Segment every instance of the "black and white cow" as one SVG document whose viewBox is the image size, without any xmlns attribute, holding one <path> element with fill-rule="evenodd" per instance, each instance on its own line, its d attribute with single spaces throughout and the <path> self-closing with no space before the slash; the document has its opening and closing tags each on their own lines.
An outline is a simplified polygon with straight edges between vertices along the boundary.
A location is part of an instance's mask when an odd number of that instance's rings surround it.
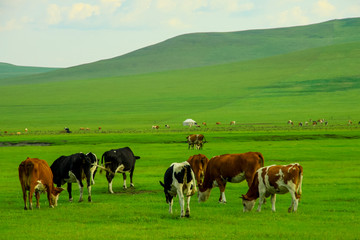
<svg viewBox="0 0 360 240">
<path fill-rule="evenodd" d="M 69 194 L 69 201 L 73 201 L 72 194 L 72 183 L 78 183 L 80 191 L 80 195 L 79 202 L 83 201 L 83 185 L 82 180 L 86 178 L 88 193 L 88 201 L 91 202 L 91 184 L 95 184 L 94 179 L 97 170 L 98 160 L 95 154 L 90 152 L 86 154 L 82 153 L 78 153 L 67 156 L 62 156 L 54 161 L 50 168 L 51 168 L 53 175 L 53 182 L 59 187 L 67 182 L 67 190 Z"/>
<path fill-rule="evenodd" d="M 123 188 L 125 189 L 127 188 L 126 183 L 126 172 L 130 172 L 130 187 L 134 187 L 133 181 L 132 179 L 135 166 L 136 159 L 140 159 L 140 157 L 133 154 L 132 150 L 128 147 L 123 147 L 125 148 L 114 149 L 107 151 L 102 155 L 101 164 L 103 167 L 103 162 L 105 162 L 106 177 L 108 181 L 108 189 L 110 193 L 114 193 L 112 189 L 112 181 L 116 173 L 122 173 L 124 182 L 123 183 Z"/>
<path fill-rule="evenodd" d="M 165 198 L 166 196 L 166 201 L 169 205 L 169 213 L 172 214 L 173 199 L 177 194 L 179 198 L 179 202 L 181 209 L 181 213 L 180 217 L 185 217 L 183 216 L 190 217 L 190 197 L 195 194 L 196 190 L 195 176 L 193 172 L 189 163 L 187 162 L 183 162 L 181 163 L 173 163 L 166 171 L 164 177 L 164 184 L 160 180 L 160 185 L 164 188 Z M 186 214 L 184 214 L 184 194 L 187 199 L 187 203 Z"/>
</svg>

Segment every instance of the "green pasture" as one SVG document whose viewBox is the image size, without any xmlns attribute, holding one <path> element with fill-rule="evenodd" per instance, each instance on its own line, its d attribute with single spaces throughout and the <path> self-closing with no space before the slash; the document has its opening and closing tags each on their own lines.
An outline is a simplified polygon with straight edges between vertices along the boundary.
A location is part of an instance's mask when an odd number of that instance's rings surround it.
<svg viewBox="0 0 360 240">
<path fill-rule="evenodd" d="M 187 149 L 185 138 L 187 134 L 204 130 L 188 129 L 136 132 L 49 134 L 30 132 L 26 135 L 1 135 L 0 140 L 0 166 L 2 170 L 0 177 L 0 226 L 1 239 L 49 239 L 50 235 L 58 238 L 95 239 L 105 238 L 120 239 L 233 239 L 247 238 L 268 239 L 358 239 L 360 232 L 360 213 L 357 203 L 360 196 L 359 178 L 360 132 L 358 127 L 336 129 L 292 128 L 264 129 L 260 126 L 248 126 L 231 131 L 209 130 L 204 133 L 208 142 L 201 151 Z M 225 153 L 239 153 L 249 151 L 259 151 L 265 156 L 265 165 L 299 162 L 304 168 L 303 193 L 297 213 L 290 214 L 286 212 L 291 200 L 289 194 L 277 196 L 276 213 L 272 213 L 269 200 L 260 212 L 243 213 L 240 196 L 248 191 L 246 183 L 234 184 L 229 183 L 226 190 L 227 204 L 218 204 L 219 192 L 218 188 L 214 188 L 208 202 L 199 204 L 195 195 L 191 200 L 191 218 L 179 219 L 180 209 L 177 197 L 174 203 L 174 214 L 170 215 L 159 181 L 163 179 L 163 174 L 172 162 L 183 162 L 191 155 L 202 153 L 209 157 Z M 61 155 L 92 151 L 100 158 L 105 150 L 127 146 L 142 158 L 137 161 L 134 176 L 135 189 L 122 190 L 122 176 L 115 176 L 113 187 L 116 194 L 108 194 L 105 175 L 97 173 L 92 190 L 93 203 L 77 202 L 79 196 L 78 187 L 73 185 L 74 202 L 70 204 L 66 190 L 61 194 L 57 208 L 49 209 L 45 194 L 41 196 L 41 208 L 24 212 L 22 196 L 17 170 L 19 164 L 29 156 L 44 159 L 50 164 Z M 49 146 L 40 146 L 46 142 Z M 83 195 L 88 196 L 85 189 Z"/>
</svg>

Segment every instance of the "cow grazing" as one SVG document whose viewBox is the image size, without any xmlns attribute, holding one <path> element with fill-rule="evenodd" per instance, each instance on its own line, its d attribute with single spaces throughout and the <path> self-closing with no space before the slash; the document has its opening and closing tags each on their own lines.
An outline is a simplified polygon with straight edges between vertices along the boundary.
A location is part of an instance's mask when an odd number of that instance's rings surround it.
<svg viewBox="0 0 360 240">
<path fill-rule="evenodd" d="M 194 149 L 194 145 L 195 146 L 197 147 L 195 148 L 199 150 L 202 149 L 203 145 L 206 141 L 204 137 L 204 135 L 200 134 L 192 134 L 186 137 L 188 145 L 188 149 Z"/>
<path fill-rule="evenodd" d="M 202 125 L 207 126 L 207 123 L 206 122 L 202 122 Z"/>
<path fill-rule="evenodd" d="M 205 202 L 209 198 L 211 190 L 214 186 L 214 182 L 215 180 L 220 189 L 220 194 L 219 203 L 226 203 L 225 190 L 227 182 L 239 183 L 246 179 L 249 187 L 251 186 L 254 176 L 256 172 L 259 168 L 264 166 L 264 159 L 262 154 L 258 152 L 246 152 L 248 153 L 236 154 L 226 154 L 214 157 L 209 160 L 206 170 L 203 184 L 199 186 L 198 198 L 199 202 Z"/>
<path fill-rule="evenodd" d="M 216 122 L 216 125 L 221 125 L 221 122 Z"/>
<path fill-rule="evenodd" d="M 170 128 L 170 125 L 169 124 L 165 124 L 165 128 Z"/>
<path fill-rule="evenodd" d="M 152 129 L 159 129 L 159 126 L 158 125 L 154 125 L 153 124 Z"/>
<path fill-rule="evenodd" d="M 235 125 L 237 123 L 235 121 L 231 121 L 230 124 L 231 125 Z"/>
<path fill-rule="evenodd" d="M 190 165 L 187 161 L 182 163 L 175 163 L 171 164 L 169 168 L 166 171 L 164 177 L 164 184 L 160 180 L 160 185 L 164 188 L 165 198 L 166 196 L 166 201 L 169 205 L 169 213 L 172 214 L 173 199 L 177 194 L 179 198 L 179 203 L 181 208 L 181 212 L 180 217 L 190 217 L 190 197 L 195 194 L 196 190 L 195 177 Z M 184 196 L 186 196 L 187 204 L 186 213 L 184 213 Z"/>
<path fill-rule="evenodd" d="M 123 188 L 125 189 L 127 188 L 126 183 L 126 172 L 130 172 L 130 186 L 134 188 L 133 179 L 133 173 L 135 166 L 136 159 L 140 159 L 140 156 L 134 156 L 133 151 L 128 147 L 123 148 L 115 149 L 107 151 L 102 155 L 101 164 L 103 167 L 103 162 L 105 163 L 106 177 L 108 181 L 108 189 L 110 193 L 114 193 L 112 189 L 112 181 L 116 173 L 122 173 L 124 182 L 123 183 Z"/>
<path fill-rule="evenodd" d="M 198 185 L 202 185 L 205 174 L 206 168 L 209 161 L 209 160 L 206 156 L 202 154 L 200 154 L 196 155 L 190 156 L 188 160 L 186 161 L 190 164 L 193 171 L 195 175 L 196 179 Z"/>
<path fill-rule="evenodd" d="M 18 169 L 19 173 L 19 178 L 22 189 L 23 195 L 24 205 L 25 205 L 24 209 L 27 210 L 27 191 L 29 191 L 29 209 L 33 210 L 32 209 L 32 199 L 34 192 L 36 199 L 37 203 L 36 207 L 40 209 L 40 205 L 39 201 L 40 197 L 40 193 L 44 193 L 46 192 L 50 207 L 57 206 L 57 202 L 59 195 L 63 189 L 61 188 L 54 187 L 53 180 L 53 175 L 49 166 L 46 161 L 40 159 L 28 157 L 25 161 L 21 162 Z"/>
<path fill-rule="evenodd" d="M 51 166 L 53 174 L 54 183 L 59 187 L 67 182 L 67 190 L 69 194 L 69 201 L 73 201 L 72 194 L 72 183 L 78 183 L 80 192 L 79 202 L 83 202 L 83 185 L 82 180 L 86 178 L 88 193 L 88 201 L 91 202 L 91 184 L 95 184 L 94 179 L 97 170 L 98 160 L 95 154 L 90 152 L 86 154 L 82 153 L 78 153 L 67 156 L 62 156 L 55 160 Z"/>
<path fill-rule="evenodd" d="M 244 208 L 243 209 L 244 212 L 251 211 L 255 204 L 256 199 L 259 198 L 259 203 L 257 211 L 260 212 L 262 203 L 264 202 L 265 198 L 271 195 L 272 211 L 275 212 L 276 194 L 284 194 L 290 192 L 292 199 L 288 212 L 296 212 L 298 207 L 298 203 L 301 196 L 302 190 L 302 186 L 303 170 L 302 166 L 297 163 L 287 165 L 274 165 L 266 167 L 261 168 L 255 173 L 254 180 L 248 191 L 246 195 L 242 195 Z"/>
</svg>

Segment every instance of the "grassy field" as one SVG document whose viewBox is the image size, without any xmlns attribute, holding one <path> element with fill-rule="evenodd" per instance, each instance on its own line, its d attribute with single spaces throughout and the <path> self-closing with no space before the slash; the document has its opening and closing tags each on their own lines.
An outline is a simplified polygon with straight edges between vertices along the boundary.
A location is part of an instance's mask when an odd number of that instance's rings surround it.
<svg viewBox="0 0 360 240">
<path fill-rule="evenodd" d="M 201 151 L 187 150 L 185 138 L 191 131 L 182 129 L 171 131 L 126 133 L 52 134 L 31 134 L 20 136 L 1 136 L 1 143 L 50 143 L 50 146 L 31 145 L 1 147 L 0 156 L 1 178 L 0 213 L 1 223 L 0 234 L 2 239 L 18 239 L 29 238 L 46 239 L 54 235 L 61 238 L 94 239 L 104 238 L 143 239 L 214 239 L 225 238 L 230 239 L 249 238 L 266 239 L 270 238 L 283 239 L 357 239 L 360 233 L 360 212 L 356 204 L 360 196 L 359 161 L 360 147 L 359 128 L 337 129 L 300 129 L 296 128 L 265 130 L 256 127 L 234 131 L 207 131 L 205 135 L 208 142 Z M 290 204 L 290 194 L 277 196 L 277 212 L 272 214 L 269 200 L 261 212 L 243 213 L 240 196 L 247 191 L 246 183 L 228 184 L 226 190 L 227 204 L 218 204 L 219 188 L 214 188 L 207 203 L 198 203 L 195 195 L 191 200 L 191 217 L 187 219 L 179 219 L 180 208 L 176 197 L 172 215 L 168 214 L 168 209 L 162 189 L 158 182 L 162 180 L 164 172 L 171 163 L 185 161 L 190 156 L 200 152 L 209 157 L 225 153 L 238 153 L 248 151 L 259 151 L 263 153 L 266 165 L 299 162 L 304 168 L 303 194 L 297 214 L 287 214 L 287 209 Z M 129 145 L 136 155 L 140 155 L 141 159 L 137 161 L 134 176 L 135 189 L 122 190 L 122 179 L 118 175 L 114 180 L 114 195 L 107 193 L 107 184 L 105 176 L 97 173 L 92 193 L 93 203 L 75 201 L 79 195 L 77 186 L 73 186 L 74 202 L 69 204 L 66 190 L 61 194 L 58 207 L 50 210 L 45 195 L 41 195 L 41 210 L 24 211 L 21 191 L 17 171 L 18 164 L 29 156 L 44 159 L 50 164 L 61 155 L 92 151 L 100 158 L 104 151 Z"/>
</svg>

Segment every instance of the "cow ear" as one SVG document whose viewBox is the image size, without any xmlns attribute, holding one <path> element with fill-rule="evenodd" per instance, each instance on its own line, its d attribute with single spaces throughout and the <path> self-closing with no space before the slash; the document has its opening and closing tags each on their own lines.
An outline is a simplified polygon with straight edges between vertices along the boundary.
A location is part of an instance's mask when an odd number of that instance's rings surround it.
<svg viewBox="0 0 360 240">
<path fill-rule="evenodd" d="M 246 200 L 246 199 L 245 195 L 242 194 L 241 198 L 244 200 Z"/>
<path fill-rule="evenodd" d="M 165 185 L 160 181 L 159 180 L 160 185 L 165 188 Z"/>
</svg>

